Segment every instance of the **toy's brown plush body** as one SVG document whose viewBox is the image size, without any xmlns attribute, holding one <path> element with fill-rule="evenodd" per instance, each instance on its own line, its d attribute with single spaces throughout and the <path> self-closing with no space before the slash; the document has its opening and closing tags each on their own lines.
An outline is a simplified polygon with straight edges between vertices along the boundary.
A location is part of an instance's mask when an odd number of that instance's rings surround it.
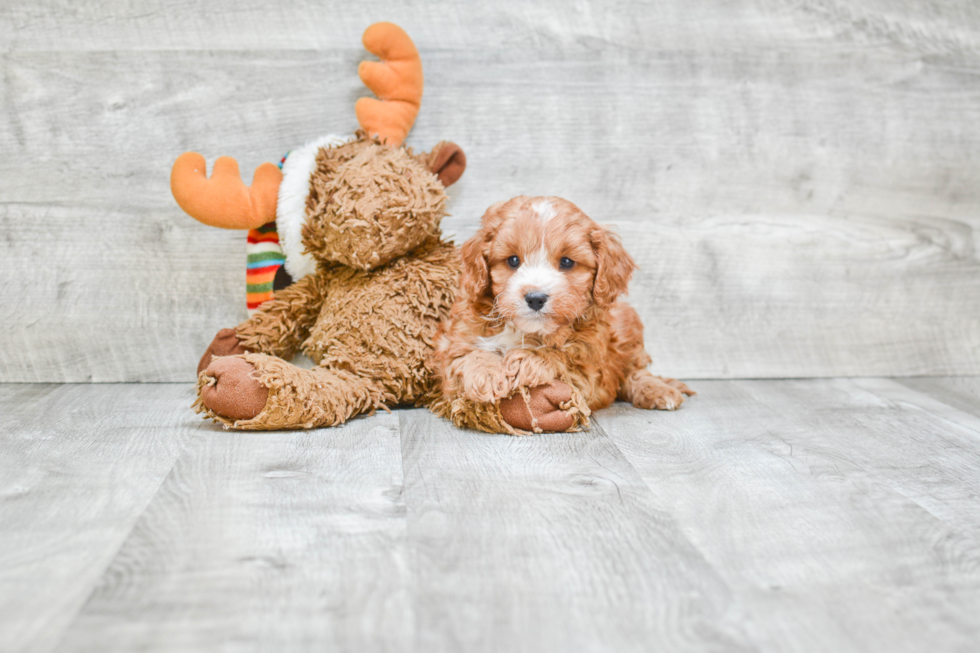
<svg viewBox="0 0 980 653">
<path fill-rule="evenodd" d="M 429 363 L 435 331 L 453 303 L 459 268 L 457 248 L 440 240 L 438 224 L 444 213 L 445 194 L 440 180 L 422 164 L 432 155 L 412 156 L 408 151 L 381 145 L 363 136 L 350 144 L 321 150 L 312 182 L 302 243 L 318 263 L 316 272 L 279 291 L 255 315 L 235 329 L 235 335 L 222 333 L 202 359 L 198 384 L 198 409 L 218 421 L 237 429 L 307 428 L 338 425 L 355 414 L 372 411 L 384 405 L 417 404 L 433 400 L 434 375 Z M 286 362 L 301 351 L 318 365 L 310 371 Z"/>
<path fill-rule="evenodd" d="M 273 429 L 338 425 L 355 414 L 373 411 L 383 405 L 416 404 L 432 400 L 434 374 L 428 362 L 438 321 L 447 315 L 452 302 L 458 270 L 456 250 L 453 246 L 434 239 L 413 253 L 370 272 L 343 267 L 323 268 L 277 294 L 257 314 L 234 329 L 241 347 L 250 352 L 239 356 L 240 364 L 215 357 L 199 375 L 199 408 L 221 422 L 240 429 Z M 244 410 L 235 405 L 243 384 L 252 386 L 248 396 L 266 397 L 255 415 L 256 402 Z M 313 370 L 301 369 L 287 362 L 300 350 L 318 364 Z"/>
<path fill-rule="evenodd" d="M 248 321 L 219 333 L 200 361 L 196 409 L 234 429 L 308 428 L 340 424 L 352 416 L 385 406 L 428 403 L 434 399 L 436 376 L 429 364 L 435 332 L 453 303 L 460 266 L 455 246 L 442 241 L 439 224 L 445 213 L 445 187 L 456 181 L 466 167 L 461 148 L 446 141 L 421 155 L 401 146 L 421 97 L 421 68 L 415 48 L 401 28 L 382 22 L 365 31 L 364 43 L 383 60 L 361 65 L 361 77 L 382 99 L 356 108 L 364 130 L 348 141 L 330 137 L 290 153 L 280 174 L 273 166 L 260 168 L 250 189 L 242 185 L 234 161 L 220 158 L 210 180 L 205 175 L 203 156 L 188 152 L 175 163 L 171 178 L 174 195 L 183 209 L 205 224 L 230 228 L 254 228 L 275 219 L 281 238 L 302 240 L 293 244 L 294 284 L 275 293 Z M 294 366 L 287 361 L 301 350 L 317 364 L 311 371 Z"/>
</svg>

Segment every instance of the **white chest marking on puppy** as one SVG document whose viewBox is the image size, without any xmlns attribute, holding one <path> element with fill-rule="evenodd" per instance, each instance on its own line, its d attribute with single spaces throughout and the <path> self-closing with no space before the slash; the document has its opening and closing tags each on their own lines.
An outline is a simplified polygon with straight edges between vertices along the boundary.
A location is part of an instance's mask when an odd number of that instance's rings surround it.
<svg viewBox="0 0 980 653">
<path fill-rule="evenodd" d="M 511 350 L 522 347 L 524 334 L 508 324 L 504 328 L 500 333 L 493 336 L 485 337 L 481 337 L 477 339 L 477 347 L 485 351 L 505 354 Z"/>
</svg>

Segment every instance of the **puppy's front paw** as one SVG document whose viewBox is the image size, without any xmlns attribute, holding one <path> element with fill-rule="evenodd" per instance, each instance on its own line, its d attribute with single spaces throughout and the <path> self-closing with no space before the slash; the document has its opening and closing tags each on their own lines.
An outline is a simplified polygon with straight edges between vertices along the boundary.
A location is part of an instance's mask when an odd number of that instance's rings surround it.
<svg viewBox="0 0 980 653">
<path fill-rule="evenodd" d="M 634 386 L 632 400 L 633 405 L 639 408 L 648 409 L 673 410 L 679 408 L 684 401 L 684 394 L 691 395 L 695 393 L 680 381 L 674 381 L 684 388 L 682 389 L 669 383 L 668 380 L 651 377 Z"/>
<path fill-rule="evenodd" d="M 506 422 L 516 428 L 526 431 L 534 431 L 535 424 L 542 431 L 556 432 L 565 431 L 572 427 L 575 422 L 574 412 L 561 409 L 562 404 L 567 404 L 572 398 L 571 387 L 559 380 L 549 384 L 530 388 L 526 400 L 522 393 L 518 393 L 509 398 L 501 400 L 499 406 L 501 414 Z"/>
<path fill-rule="evenodd" d="M 484 366 L 473 368 L 468 371 L 463 378 L 463 390 L 466 397 L 471 400 L 480 403 L 492 402 L 507 396 L 508 392 L 507 378 L 499 364 L 485 364 Z"/>
<path fill-rule="evenodd" d="M 520 387 L 535 388 L 552 384 L 560 374 L 553 361 L 544 358 L 529 350 L 513 350 L 504 357 L 503 366 L 510 389 L 515 389 Z"/>
<path fill-rule="evenodd" d="M 683 382 L 679 380 L 665 377 L 656 377 L 657 379 L 678 390 L 685 395 L 690 396 L 696 395 L 697 393 L 691 389 Z"/>
</svg>

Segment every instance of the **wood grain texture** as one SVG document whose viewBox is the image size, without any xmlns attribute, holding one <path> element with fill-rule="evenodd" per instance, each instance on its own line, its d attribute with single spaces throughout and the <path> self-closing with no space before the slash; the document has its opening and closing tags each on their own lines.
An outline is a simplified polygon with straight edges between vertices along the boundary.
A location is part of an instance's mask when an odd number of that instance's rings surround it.
<svg viewBox="0 0 980 653">
<path fill-rule="evenodd" d="M 939 377 L 936 384 L 930 384 L 920 391 L 915 384 L 909 384 L 901 380 L 869 378 L 852 380 L 856 385 L 905 408 L 925 411 L 941 419 L 973 431 L 980 433 L 980 397 L 964 398 L 964 387 L 963 380 L 972 381 L 972 386 L 966 386 L 965 391 L 976 390 L 978 377 Z"/>
<path fill-rule="evenodd" d="M 239 433 L 210 429 L 177 463 L 58 646 L 60 651 L 392 651 L 412 640 L 414 621 L 410 605 L 398 417 L 381 413 L 373 418 L 355 420 L 340 428 L 305 432 Z"/>
<path fill-rule="evenodd" d="M 980 418 L 980 377 L 938 377 L 936 378 L 921 378 L 896 380 L 901 384 L 912 389 L 921 394 L 932 398 L 958 410 L 974 416 Z"/>
<path fill-rule="evenodd" d="M 0 651 L 21 653 L 50 651 L 81 608 L 160 485 L 202 423 L 188 409 L 194 393 L 187 385 L 150 386 L 130 385 L 0 385 L 0 528 Z"/>
<path fill-rule="evenodd" d="M 207 3 L 181 3 L 170 0 L 144 0 L 138 7 L 124 0 L 107 0 L 79 5 L 68 0 L 8 0 L 0 10 L 0 40 L 8 51 L 88 51 L 101 49 L 126 51 L 155 49 L 194 50 L 205 44 L 212 50 L 282 50 L 327 49 L 339 43 L 357 44 L 366 21 L 389 20 L 405 27 L 417 42 L 457 49 L 504 49 L 545 41 L 564 46 L 591 47 L 596 43 L 630 46 L 656 44 L 668 49 L 721 47 L 759 41 L 776 42 L 802 34 L 813 36 L 844 36 L 851 40 L 892 41 L 943 52 L 977 52 L 980 10 L 971 0 L 918 1 L 914 0 L 863 0 L 849 3 L 838 0 L 709 0 L 693 5 L 626 0 L 605 3 L 577 2 L 557 12 L 554 5 L 544 1 L 530 5 L 511 1 L 472 6 L 448 0 L 435 0 L 416 6 L 393 3 L 388 0 L 367 0 L 352 7 L 313 0 L 301 0 L 272 8 L 259 0 L 213 0 Z M 484 30 L 468 30 L 473 25 L 484 25 Z"/>
<path fill-rule="evenodd" d="M 168 194 L 168 165 L 184 149 L 238 157 L 244 172 L 317 135 L 354 129 L 353 102 L 366 93 L 355 76 L 363 27 L 380 18 L 399 21 L 417 41 L 426 69 L 426 96 L 410 144 L 424 150 L 445 137 L 463 145 L 470 167 L 452 194 L 445 230 L 468 237 L 488 204 L 521 193 L 567 196 L 599 221 L 615 223 L 642 268 L 631 287 L 658 370 L 684 377 L 980 374 L 980 186 L 980 8 L 972 1 L 745 0 L 740 2 L 502 2 L 483 5 L 305 2 L 285 6 L 224 0 L 208 3 L 16 2 L 0 7 L 0 103 L 9 119 L 0 123 L 0 199 L 0 327 L 13 338 L 0 349 L 0 381 L 190 381 L 198 357 L 217 329 L 242 320 L 243 236 L 204 228 L 181 213 Z"/>
<path fill-rule="evenodd" d="M 655 502 L 646 486 L 605 435 L 595 432 L 522 438 L 462 431 L 424 411 L 401 411 L 401 421 L 408 531 L 414 552 L 414 598 L 417 628 L 416 651 L 724 651 L 753 650 L 744 639 L 729 589 L 674 524 L 669 512 L 651 508 Z"/>
<path fill-rule="evenodd" d="M 971 651 L 980 637 L 980 546 L 980 513 L 975 500 L 980 487 L 980 432 L 950 419 L 952 408 L 910 391 L 899 399 L 906 387 L 880 378 L 856 382 L 845 380 L 761 382 L 700 382 L 698 396 L 676 413 L 645 413 L 620 405 L 599 413 L 596 419 L 650 487 L 657 507 L 668 511 L 729 586 L 745 613 L 748 636 L 764 651 L 869 651 Z"/>
<path fill-rule="evenodd" d="M 972 652 L 980 636 L 980 431 L 977 414 L 915 389 L 916 384 L 976 391 L 980 377 L 906 380 L 701 381 L 698 395 L 676 412 L 643 411 L 621 404 L 599 412 L 591 432 L 515 438 L 459 430 L 419 409 L 380 413 L 338 428 L 306 432 L 234 433 L 221 430 L 190 413 L 190 384 L 0 385 L 0 650 L 11 653 L 63 651 L 585 651 L 680 650 L 782 653 L 829 651 Z"/>
</svg>

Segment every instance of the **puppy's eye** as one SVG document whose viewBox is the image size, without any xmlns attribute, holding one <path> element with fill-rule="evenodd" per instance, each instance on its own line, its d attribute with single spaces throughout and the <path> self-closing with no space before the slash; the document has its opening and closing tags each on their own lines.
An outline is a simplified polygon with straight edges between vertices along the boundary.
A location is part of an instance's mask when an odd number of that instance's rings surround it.
<svg viewBox="0 0 980 653">
<path fill-rule="evenodd" d="M 566 257 L 561 257 L 559 264 L 561 269 L 571 269 L 575 265 L 574 261 Z"/>
<path fill-rule="evenodd" d="M 520 264 L 520 260 L 518 256 L 512 254 L 507 260 L 508 265 L 512 268 L 517 268 Z"/>
</svg>

